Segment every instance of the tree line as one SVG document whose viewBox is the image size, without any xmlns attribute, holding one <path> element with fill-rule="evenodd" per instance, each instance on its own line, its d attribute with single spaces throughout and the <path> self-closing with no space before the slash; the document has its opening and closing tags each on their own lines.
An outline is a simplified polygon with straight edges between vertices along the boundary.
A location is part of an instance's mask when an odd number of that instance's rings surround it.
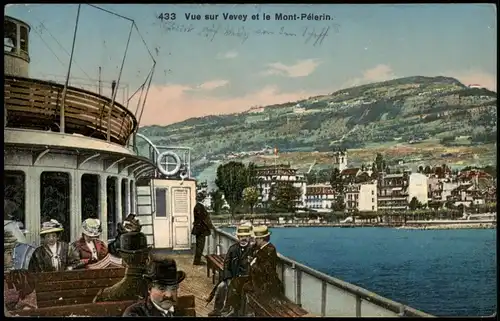
<svg viewBox="0 0 500 321">
<path fill-rule="evenodd" d="M 253 163 L 246 164 L 236 161 L 232 161 L 218 166 L 215 182 L 217 189 L 211 191 L 210 195 L 212 199 L 212 209 L 218 214 L 223 212 L 224 198 L 229 205 L 231 215 L 249 213 L 296 213 L 299 208 L 308 211 L 314 211 L 303 208 L 300 198 L 302 194 L 300 187 L 295 186 L 293 181 L 284 181 L 273 179 L 266 181 L 258 175 L 257 166 Z M 310 171 L 305 176 L 305 180 L 308 185 L 320 183 L 326 183 L 330 185 L 335 196 L 331 206 L 332 212 L 344 212 L 346 208 L 345 197 L 348 185 L 355 183 L 363 183 L 379 179 L 379 172 L 391 173 L 391 170 L 381 154 L 378 152 L 372 165 L 372 172 L 370 176 L 365 172 L 366 168 L 361 168 L 363 174 L 342 177 L 341 172 L 338 168 L 323 169 L 318 171 Z M 429 174 L 434 173 L 441 177 L 450 169 L 445 163 L 440 167 L 432 168 L 428 166 L 418 168 L 419 173 Z M 432 204 L 422 204 L 414 197 L 408 204 L 410 210 L 433 208 Z M 262 200 L 263 188 L 269 188 L 269 196 L 267 200 Z M 489 166 L 482 169 L 496 176 L 496 168 Z M 447 204 L 447 208 L 453 208 L 452 204 Z M 465 171 L 473 168 L 464 168 Z"/>
</svg>

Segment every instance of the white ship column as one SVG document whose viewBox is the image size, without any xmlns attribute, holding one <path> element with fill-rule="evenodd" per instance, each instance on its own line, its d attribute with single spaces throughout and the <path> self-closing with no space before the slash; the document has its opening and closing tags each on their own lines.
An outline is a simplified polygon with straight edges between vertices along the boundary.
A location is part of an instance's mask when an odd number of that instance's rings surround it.
<svg viewBox="0 0 500 321">
<path fill-rule="evenodd" d="M 107 181 L 108 175 L 106 174 L 101 174 L 100 177 L 99 188 L 100 192 L 99 201 L 100 206 L 99 207 L 99 211 L 98 218 L 99 218 L 101 222 L 102 232 L 100 239 L 105 242 L 107 243 L 108 238 L 107 219 Z"/>
<path fill-rule="evenodd" d="M 122 182 L 121 184 L 122 179 L 118 177 L 115 180 L 115 189 L 116 193 L 115 206 L 116 213 L 115 217 L 116 221 L 115 223 L 120 223 L 123 221 L 122 208 L 122 191 L 121 193 Z M 115 234 L 110 237 L 115 237 Z"/>
</svg>

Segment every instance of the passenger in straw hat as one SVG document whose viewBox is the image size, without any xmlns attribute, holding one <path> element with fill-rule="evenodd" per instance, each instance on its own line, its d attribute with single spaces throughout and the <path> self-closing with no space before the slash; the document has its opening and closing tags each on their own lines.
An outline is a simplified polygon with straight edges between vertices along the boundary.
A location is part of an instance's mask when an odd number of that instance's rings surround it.
<svg viewBox="0 0 500 321">
<path fill-rule="evenodd" d="M 84 267 L 89 264 L 95 263 L 105 258 L 108 254 L 108 249 L 105 243 L 97 238 L 102 234 L 102 230 L 101 223 L 99 219 L 89 218 L 84 220 L 82 224 L 82 236 L 76 241 L 72 243 L 72 247 L 78 254 L 80 262 L 79 267 Z"/>
<path fill-rule="evenodd" d="M 183 271 L 178 271 L 175 260 L 166 258 L 166 259 L 157 260 L 154 256 L 148 267 L 148 272 L 143 276 L 149 282 L 148 291 L 148 295 L 146 299 L 130 306 L 123 313 L 123 317 L 146 316 L 155 316 L 164 317 L 185 316 L 182 307 L 178 306 L 178 288 L 180 283 L 185 279 L 186 275 Z"/>
<path fill-rule="evenodd" d="M 271 233 L 266 226 L 256 226 L 253 230 L 255 240 L 255 244 L 253 258 L 250 264 L 249 280 L 244 287 L 244 291 L 254 292 L 265 295 L 271 295 L 271 296 L 283 293 L 283 285 L 277 274 L 276 268 L 278 260 L 276 248 L 270 241 Z"/>
<path fill-rule="evenodd" d="M 209 303 L 215 295 L 214 309 L 207 316 L 233 315 L 236 316 L 240 315 L 242 288 L 248 275 L 249 260 L 252 252 L 252 246 L 249 244 L 252 236 L 252 224 L 248 222 L 238 226 L 236 234 L 238 242 L 233 244 L 228 250 L 224 259 L 224 265 L 219 284 L 213 289 L 207 300 Z"/>
<path fill-rule="evenodd" d="M 63 226 L 56 219 L 52 219 L 49 221 L 42 223 L 40 233 L 42 240 L 42 245 L 35 250 L 30 260 L 28 270 L 31 272 L 42 272 L 63 271 L 68 269 L 72 269 L 78 260 L 77 253 L 74 252 L 68 244 L 60 239 L 61 234 L 64 230 Z"/>
</svg>

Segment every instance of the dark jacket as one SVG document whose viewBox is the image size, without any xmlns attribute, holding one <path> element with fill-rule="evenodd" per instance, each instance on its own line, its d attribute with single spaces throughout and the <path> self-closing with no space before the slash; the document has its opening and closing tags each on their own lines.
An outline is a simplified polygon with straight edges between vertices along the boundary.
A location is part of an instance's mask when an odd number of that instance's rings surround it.
<svg viewBox="0 0 500 321">
<path fill-rule="evenodd" d="M 276 268 L 278 260 L 276 249 L 273 244 L 269 243 L 262 248 L 254 250 L 252 262 L 250 264 L 249 281 L 244 287 L 245 290 L 265 294 L 274 295 L 283 293 L 283 285 L 277 274 Z"/>
<path fill-rule="evenodd" d="M 248 275 L 249 267 L 249 258 L 251 255 L 253 249 L 250 244 L 243 249 L 238 243 L 234 243 L 228 250 L 224 259 L 224 265 L 222 275 L 222 279 L 225 280 L 241 276 L 245 276 Z"/>
<path fill-rule="evenodd" d="M 197 202 L 194 208 L 194 220 L 193 224 L 192 235 L 201 236 L 203 237 L 211 235 L 211 229 L 215 229 L 211 221 L 208 213 L 203 204 Z"/>
<path fill-rule="evenodd" d="M 52 272 L 56 271 L 52 263 L 52 253 L 50 249 L 44 245 L 42 245 L 35 250 L 30 260 L 28 270 L 31 272 Z M 68 243 L 61 241 L 57 241 L 57 252 L 60 259 L 60 265 L 58 271 L 65 271 L 68 266 L 74 266 L 78 261 L 78 254 L 74 252 L 68 244 Z"/>
<path fill-rule="evenodd" d="M 76 251 L 80 260 L 80 264 L 86 265 L 96 261 L 92 259 L 92 253 L 85 241 L 86 240 L 82 237 L 71 244 L 72 251 Z M 98 258 L 97 261 L 100 261 L 108 255 L 108 250 L 106 244 L 99 239 L 94 240 L 94 245 L 96 249 Z"/>
<path fill-rule="evenodd" d="M 121 232 L 119 231 L 114 240 L 108 244 L 108 252 L 112 255 L 116 257 L 121 257 L 120 253 L 118 250 L 120 247 L 120 236 L 125 232 Z"/>
<path fill-rule="evenodd" d="M 142 300 L 126 308 L 122 316 L 125 317 L 134 317 L 138 316 L 143 317 L 163 317 L 162 313 L 157 309 L 155 307 L 151 302 L 149 296 L 146 300 Z M 173 316 L 189 316 L 184 309 L 175 307 Z"/>
</svg>

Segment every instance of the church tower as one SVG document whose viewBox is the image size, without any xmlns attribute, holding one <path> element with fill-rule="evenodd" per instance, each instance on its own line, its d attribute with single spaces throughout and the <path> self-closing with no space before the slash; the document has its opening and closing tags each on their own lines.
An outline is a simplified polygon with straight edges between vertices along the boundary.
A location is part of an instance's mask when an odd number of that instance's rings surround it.
<svg viewBox="0 0 500 321">
<path fill-rule="evenodd" d="M 346 149 L 338 149 L 334 151 L 333 156 L 333 168 L 338 168 L 340 172 L 347 168 L 347 153 Z"/>
</svg>

